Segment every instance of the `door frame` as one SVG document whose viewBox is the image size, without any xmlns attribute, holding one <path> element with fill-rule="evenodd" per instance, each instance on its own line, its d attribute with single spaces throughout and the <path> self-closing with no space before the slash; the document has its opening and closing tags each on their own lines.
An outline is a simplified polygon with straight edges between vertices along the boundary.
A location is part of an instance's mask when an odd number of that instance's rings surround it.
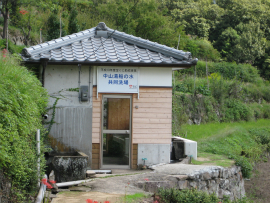
<svg viewBox="0 0 270 203">
<path fill-rule="evenodd" d="M 101 169 L 129 169 L 131 168 L 132 144 L 132 131 L 131 133 L 132 125 L 132 101 L 133 95 L 124 95 L 118 94 L 120 95 L 112 94 L 114 95 L 108 94 L 103 94 L 102 97 L 102 108 L 101 115 L 102 113 L 101 126 L 101 134 L 100 157 L 100 165 Z M 129 126 L 129 130 L 105 130 L 103 129 L 104 117 L 104 99 L 106 98 L 126 98 L 130 99 L 130 115 Z M 129 136 L 129 164 L 127 165 L 103 165 L 103 135 L 104 133 L 121 134 L 128 134 Z"/>
</svg>

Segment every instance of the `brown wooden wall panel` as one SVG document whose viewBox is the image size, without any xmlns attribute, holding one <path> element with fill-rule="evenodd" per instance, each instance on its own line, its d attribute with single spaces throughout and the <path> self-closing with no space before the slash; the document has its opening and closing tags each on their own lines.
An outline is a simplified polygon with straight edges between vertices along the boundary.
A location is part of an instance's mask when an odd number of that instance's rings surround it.
<svg viewBox="0 0 270 203">
<path fill-rule="evenodd" d="M 137 160 L 138 148 L 138 144 L 133 144 L 133 148 L 132 153 L 133 154 L 132 158 L 133 156 L 132 161 L 132 169 L 137 169 Z"/>
<path fill-rule="evenodd" d="M 171 126 L 171 123 L 161 123 L 157 122 L 159 123 L 147 123 L 147 126 L 146 123 L 134 123 L 133 125 L 135 129 L 147 129 L 151 128 L 152 129 L 159 129 L 159 128 L 163 129 L 164 128 L 168 128 L 168 130 Z"/>
<path fill-rule="evenodd" d="M 171 93 L 169 92 L 140 92 L 140 97 L 147 98 L 169 98 L 171 97 Z"/>
<path fill-rule="evenodd" d="M 171 144 L 171 136 L 170 138 L 161 139 L 155 138 L 151 139 L 151 138 L 149 139 L 143 138 L 144 139 L 140 138 L 139 139 L 135 138 L 133 139 L 133 143 L 148 144 Z"/>
<path fill-rule="evenodd" d="M 140 97 L 138 100 L 137 97 L 132 101 L 135 103 L 163 103 L 167 104 L 165 103 L 170 103 L 172 102 L 172 98 L 144 98 Z"/>
<path fill-rule="evenodd" d="M 170 114 L 172 109 L 170 108 L 166 108 L 160 107 L 156 108 L 150 107 L 143 108 L 142 106 L 141 109 L 139 105 L 138 107 L 140 108 L 136 109 L 137 114 L 138 113 L 156 113 L 160 114 L 164 113 L 165 114 Z M 158 112 L 157 110 L 158 108 Z"/>
<path fill-rule="evenodd" d="M 167 124 L 171 124 L 171 121 L 168 119 L 160 119 L 152 118 L 154 119 L 140 118 L 133 118 L 134 125 L 135 124 L 145 123 L 143 124 L 147 123 L 158 124 L 164 124 L 162 123 Z"/>
<path fill-rule="evenodd" d="M 93 124 L 92 129 L 92 143 L 100 143 L 101 124 L 101 104 L 102 96 L 100 93 L 98 98 L 96 97 L 97 93 L 97 87 L 93 87 L 93 99 L 92 97 L 93 105 L 93 109 L 92 120 Z"/>
<path fill-rule="evenodd" d="M 149 108 L 171 108 L 171 104 L 167 103 L 149 103 L 145 102 L 147 103 L 140 103 L 140 107 L 143 107 L 146 108 L 144 107 Z"/>
<path fill-rule="evenodd" d="M 171 132 L 171 128 L 166 128 L 168 127 L 163 126 L 160 124 L 162 128 L 151 128 L 149 125 L 149 128 L 142 129 L 140 128 L 134 128 L 133 130 L 133 134 L 137 134 L 135 133 L 142 134 L 153 134 L 155 133 L 160 134 L 162 133 L 167 134 Z"/>
<path fill-rule="evenodd" d="M 99 169 L 100 165 L 99 167 L 100 161 L 100 144 L 95 143 L 93 144 L 92 145 L 92 164 L 91 169 Z"/>
<path fill-rule="evenodd" d="M 108 110 L 107 117 L 107 129 L 114 130 L 129 130 L 130 120 L 130 99 L 124 98 L 108 98 L 107 101 L 107 112 Z"/>
<path fill-rule="evenodd" d="M 133 144 L 141 143 L 148 144 L 171 144 L 171 134 L 172 112 L 172 88 L 156 88 L 140 87 L 140 96 L 138 100 L 136 93 L 133 96 L 133 117 L 132 136 Z M 134 108 L 138 105 L 138 109 Z M 135 160 L 135 155 L 132 159 Z"/>
<path fill-rule="evenodd" d="M 171 133 L 165 134 L 167 133 L 160 133 L 162 134 L 156 133 L 152 133 L 154 134 L 138 134 L 136 135 L 136 139 L 162 139 L 171 138 L 172 134 L 171 136 Z"/>
<path fill-rule="evenodd" d="M 157 118 L 170 119 L 171 121 L 172 116 L 171 112 L 170 114 L 161 113 L 160 115 L 157 111 L 157 113 L 143 113 L 137 112 L 139 113 L 134 113 L 133 116 L 133 118 L 146 118 L 150 119 Z"/>
<path fill-rule="evenodd" d="M 146 87 L 140 87 L 140 93 L 146 92 L 150 92 L 155 93 L 156 92 L 160 92 L 164 93 L 167 92 L 171 93 L 172 92 L 172 88 L 160 88 Z"/>
</svg>

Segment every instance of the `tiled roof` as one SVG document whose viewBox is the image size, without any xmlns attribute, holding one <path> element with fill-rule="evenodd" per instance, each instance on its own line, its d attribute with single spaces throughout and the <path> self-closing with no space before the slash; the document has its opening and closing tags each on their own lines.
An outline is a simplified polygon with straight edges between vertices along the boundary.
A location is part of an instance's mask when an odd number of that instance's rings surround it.
<svg viewBox="0 0 270 203">
<path fill-rule="evenodd" d="M 77 62 L 92 63 L 96 64 L 101 63 L 124 63 L 157 64 L 170 64 L 190 66 L 197 63 L 197 59 L 192 60 L 190 52 L 185 52 L 181 50 L 177 50 L 160 44 L 111 29 L 106 27 L 105 23 L 99 23 L 97 27 L 47 42 L 27 48 L 23 49 L 21 56 L 25 62 L 38 62 L 42 58 L 48 58 L 50 62 Z"/>
</svg>

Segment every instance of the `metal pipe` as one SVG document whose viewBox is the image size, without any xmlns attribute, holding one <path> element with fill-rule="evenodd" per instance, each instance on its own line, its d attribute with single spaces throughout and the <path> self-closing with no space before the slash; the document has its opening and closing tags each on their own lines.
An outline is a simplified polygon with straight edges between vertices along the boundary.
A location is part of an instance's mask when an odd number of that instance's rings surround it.
<svg viewBox="0 0 270 203">
<path fill-rule="evenodd" d="M 60 183 L 56 183 L 56 186 L 59 187 L 65 187 L 75 185 L 86 182 L 89 182 L 93 180 L 94 179 L 89 179 L 87 180 L 83 180 L 73 181 Z"/>
<path fill-rule="evenodd" d="M 36 199 L 35 203 L 41 203 L 44 197 L 44 196 L 46 189 L 46 184 L 45 186 L 42 182 L 40 188 L 40 189 Z M 44 178 L 47 179 L 47 175 L 45 173 Z"/>
<path fill-rule="evenodd" d="M 89 68 L 89 83 L 88 94 L 89 104 L 90 102 L 90 98 L 91 100 L 90 95 L 90 91 L 91 77 L 91 65 Z"/>
<path fill-rule="evenodd" d="M 36 140 L 37 144 L 36 142 L 37 152 L 38 157 L 37 166 L 38 180 L 38 186 L 40 186 L 39 178 L 40 174 L 40 129 L 37 129 L 36 138 Z"/>
<path fill-rule="evenodd" d="M 78 86 L 79 90 L 79 98 L 78 96 L 79 99 L 79 103 L 81 103 L 81 90 L 80 86 L 81 80 L 80 82 L 81 68 L 81 64 L 78 64 L 79 74 L 79 79 L 78 84 L 79 88 Z"/>
</svg>

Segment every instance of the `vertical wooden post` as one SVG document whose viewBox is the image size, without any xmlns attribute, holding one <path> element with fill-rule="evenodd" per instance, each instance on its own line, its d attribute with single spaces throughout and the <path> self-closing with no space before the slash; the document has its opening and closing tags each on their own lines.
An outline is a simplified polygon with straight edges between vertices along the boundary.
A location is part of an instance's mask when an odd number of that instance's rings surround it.
<svg viewBox="0 0 270 203">
<path fill-rule="evenodd" d="M 7 27 L 6 31 L 7 29 L 6 36 L 6 49 L 8 52 L 8 31 L 9 17 L 9 11 L 7 14 Z"/>
<path fill-rule="evenodd" d="M 60 39 L 62 34 L 62 29 L 61 16 L 61 11 L 60 14 Z"/>
<path fill-rule="evenodd" d="M 40 27 L 40 45 L 42 42 L 42 29 Z"/>
<path fill-rule="evenodd" d="M 207 59 L 206 57 L 206 75 L 207 79 L 208 91 L 209 89 L 209 83 L 208 72 Z"/>
<path fill-rule="evenodd" d="M 195 82 L 196 80 L 196 64 L 194 68 L 195 69 L 194 74 L 194 96 L 196 91 L 196 89 L 195 91 L 196 86 Z"/>
</svg>

